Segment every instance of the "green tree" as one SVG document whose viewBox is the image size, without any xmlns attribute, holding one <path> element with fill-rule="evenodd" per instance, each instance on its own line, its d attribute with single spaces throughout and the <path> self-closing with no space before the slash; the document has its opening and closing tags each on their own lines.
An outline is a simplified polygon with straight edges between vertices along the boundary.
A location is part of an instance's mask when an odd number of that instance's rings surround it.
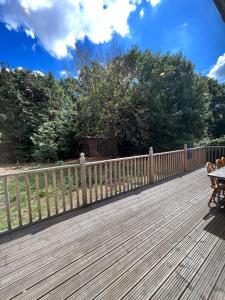
<svg viewBox="0 0 225 300">
<path fill-rule="evenodd" d="M 210 111 L 209 124 L 209 128 L 208 132 L 210 137 L 213 138 L 218 138 L 224 135 L 225 135 L 225 84 L 219 84 L 216 80 L 212 79 L 208 79 L 208 84 L 210 96 L 210 101 L 209 105 Z"/>
</svg>

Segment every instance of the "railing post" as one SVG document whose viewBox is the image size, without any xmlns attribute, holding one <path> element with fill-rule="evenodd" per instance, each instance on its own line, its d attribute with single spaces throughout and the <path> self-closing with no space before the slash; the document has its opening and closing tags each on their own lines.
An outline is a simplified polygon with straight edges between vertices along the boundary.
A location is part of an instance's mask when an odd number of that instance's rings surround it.
<svg viewBox="0 0 225 300">
<path fill-rule="evenodd" d="M 86 171 L 85 158 L 84 153 L 81 153 L 80 156 L 80 166 L 81 182 L 82 198 L 82 205 L 85 206 L 87 205 L 87 190 L 86 175 Z"/>
<path fill-rule="evenodd" d="M 153 147 L 150 147 L 149 152 L 149 160 L 150 164 L 149 169 L 150 174 L 149 175 L 150 179 L 150 183 L 154 183 L 154 167 L 153 152 Z"/>
<path fill-rule="evenodd" d="M 184 172 L 188 171 L 187 170 L 187 144 L 184 144 Z"/>
</svg>

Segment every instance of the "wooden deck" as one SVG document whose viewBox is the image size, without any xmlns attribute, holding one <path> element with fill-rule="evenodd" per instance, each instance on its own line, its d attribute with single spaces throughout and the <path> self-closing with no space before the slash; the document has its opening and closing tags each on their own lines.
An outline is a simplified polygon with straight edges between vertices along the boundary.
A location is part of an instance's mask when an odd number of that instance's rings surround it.
<svg viewBox="0 0 225 300">
<path fill-rule="evenodd" d="M 0 237 L 0 299 L 33 299 L 135 299 L 225 299 L 225 214 L 214 209 L 210 211 L 207 205 L 210 193 L 209 180 L 204 169 L 196 171 L 150 187 L 137 190 L 98 203 L 94 205 L 26 228 Z"/>
</svg>

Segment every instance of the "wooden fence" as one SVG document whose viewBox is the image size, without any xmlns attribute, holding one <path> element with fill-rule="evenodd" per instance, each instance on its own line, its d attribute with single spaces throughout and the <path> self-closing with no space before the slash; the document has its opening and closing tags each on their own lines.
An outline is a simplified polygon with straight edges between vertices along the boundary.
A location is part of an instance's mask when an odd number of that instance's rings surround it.
<svg viewBox="0 0 225 300">
<path fill-rule="evenodd" d="M 211 148 L 201 147 L 188 149 L 186 146 L 181 150 L 159 153 L 154 153 L 151 147 L 148 155 L 144 155 L 91 162 L 86 162 L 83 153 L 80 158 L 80 164 L 68 165 L 56 167 L 46 168 L 0 175 L 0 232 L 9 231 L 15 228 L 19 228 L 35 222 L 79 208 L 109 197 L 174 176 L 196 168 L 204 166 L 207 158 L 213 153 L 214 160 L 216 156 L 215 152 L 217 148 Z"/>
<path fill-rule="evenodd" d="M 207 152 L 206 153 L 207 161 L 216 162 L 214 161 L 218 158 L 222 158 L 220 157 L 225 156 L 225 146 L 207 146 L 207 150 L 206 150 Z"/>
</svg>

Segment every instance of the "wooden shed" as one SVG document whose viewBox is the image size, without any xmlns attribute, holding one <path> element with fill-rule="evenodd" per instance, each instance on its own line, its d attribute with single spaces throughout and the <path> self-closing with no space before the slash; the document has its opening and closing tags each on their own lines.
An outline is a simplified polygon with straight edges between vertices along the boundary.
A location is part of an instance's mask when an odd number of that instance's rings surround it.
<svg viewBox="0 0 225 300">
<path fill-rule="evenodd" d="M 115 138 L 111 138 L 103 136 L 87 136 L 83 137 L 80 150 L 85 153 L 86 156 L 102 156 L 113 157 L 117 155 L 118 153 L 117 145 L 117 141 Z"/>
</svg>

